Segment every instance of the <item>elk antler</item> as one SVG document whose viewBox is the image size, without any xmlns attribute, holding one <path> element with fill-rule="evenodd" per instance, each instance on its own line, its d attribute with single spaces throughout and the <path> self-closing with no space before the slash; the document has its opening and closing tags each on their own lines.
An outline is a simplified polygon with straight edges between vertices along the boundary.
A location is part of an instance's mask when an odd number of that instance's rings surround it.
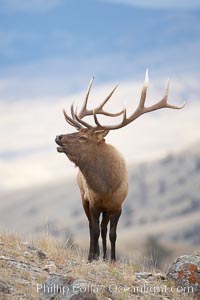
<svg viewBox="0 0 200 300">
<path fill-rule="evenodd" d="M 138 106 L 136 110 L 127 118 L 126 109 L 118 113 L 113 114 L 104 111 L 103 108 L 114 92 L 117 87 L 116 85 L 111 92 L 101 104 L 97 108 L 93 110 L 89 110 L 85 107 L 87 107 L 88 98 L 94 78 L 90 81 L 89 85 L 83 105 L 79 114 L 77 114 L 77 109 L 74 113 L 74 102 L 71 106 L 71 112 L 72 118 L 68 116 L 66 112 L 63 110 L 66 120 L 70 124 L 80 130 L 84 126 L 93 131 L 106 131 L 118 129 L 123 127 L 127 125 L 143 114 L 149 112 L 163 108 L 181 109 L 185 106 L 185 102 L 182 106 L 178 106 L 172 105 L 167 103 L 169 90 L 169 82 L 168 80 L 164 96 L 160 101 L 153 105 L 145 108 L 145 102 L 149 79 L 148 78 L 148 69 L 146 72 L 144 84 L 142 90 L 140 101 Z M 123 118 L 122 122 L 116 125 L 101 125 L 97 118 L 97 114 L 102 114 L 108 116 L 114 117 L 123 114 Z M 93 114 L 96 126 L 91 125 L 82 120 L 82 118 Z"/>
<path fill-rule="evenodd" d="M 97 118 L 96 112 L 94 109 L 94 116 L 95 122 L 99 130 L 112 130 L 121 128 L 127 125 L 143 114 L 149 112 L 163 108 L 181 109 L 185 106 L 185 102 L 182 106 L 178 106 L 172 105 L 167 103 L 169 91 L 169 80 L 168 80 L 164 96 L 160 101 L 153 105 L 148 107 L 145 107 L 145 103 L 147 90 L 149 81 L 148 74 L 148 68 L 145 75 L 145 79 L 143 87 L 139 104 L 136 110 L 127 118 L 126 113 L 126 109 L 124 109 L 123 114 L 123 119 L 121 123 L 116 125 L 112 125 L 104 126 L 100 124 Z"/>
<path fill-rule="evenodd" d="M 98 130 L 96 127 L 92 126 L 84 121 L 82 119 L 86 116 L 94 115 L 94 110 L 88 110 L 87 107 L 88 100 L 90 92 L 94 79 L 94 77 L 93 77 L 90 82 L 87 90 L 84 102 L 80 111 L 78 115 L 77 111 L 77 107 L 74 113 L 74 102 L 72 103 L 71 108 L 71 114 L 72 118 L 69 116 L 68 115 L 64 109 L 63 111 L 64 115 L 67 122 L 71 125 L 75 127 L 79 130 L 84 126 L 91 130 L 95 130 L 94 131 Z M 103 107 L 108 101 L 111 97 L 114 92 L 118 86 L 117 84 L 110 93 L 100 105 L 95 109 L 95 113 L 113 117 L 121 115 L 124 112 L 122 111 L 118 113 L 111 113 L 104 111 Z"/>
</svg>

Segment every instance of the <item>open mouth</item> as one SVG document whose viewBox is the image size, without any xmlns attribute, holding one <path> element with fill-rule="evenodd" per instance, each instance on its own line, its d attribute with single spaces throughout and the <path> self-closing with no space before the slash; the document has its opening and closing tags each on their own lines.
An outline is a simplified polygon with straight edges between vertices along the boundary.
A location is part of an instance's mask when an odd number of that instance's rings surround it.
<svg viewBox="0 0 200 300">
<path fill-rule="evenodd" d="M 63 147 L 57 147 L 57 151 L 59 152 L 63 152 L 64 151 Z"/>
<path fill-rule="evenodd" d="M 57 146 L 57 151 L 60 152 L 64 152 L 64 148 L 65 148 L 62 144 L 59 138 L 57 136 L 55 140 L 55 141 L 59 146 L 58 148 Z"/>
</svg>

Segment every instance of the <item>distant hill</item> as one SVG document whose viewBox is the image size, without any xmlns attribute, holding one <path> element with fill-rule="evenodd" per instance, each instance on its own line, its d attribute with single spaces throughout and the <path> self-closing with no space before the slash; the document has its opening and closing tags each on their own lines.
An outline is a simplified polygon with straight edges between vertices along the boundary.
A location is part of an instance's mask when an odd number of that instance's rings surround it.
<svg viewBox="0 0 200 300">
<path fill-rule="evenodd" d="M 129 172 L 130 176 L 130 184 L 128 200 L 124 206 L 124 215 L 123 225 L 127 227 L 126 232 L 133 230 L 136 235 L 146 234 L 151 235 L 155 234 L 161 238 L 167 240 L 184 242 L 195 245 L 200 245 L 200 155 L 200 142 L 194 146 L 178 154 L 170 154 L 166 157 L 160 160 L 149 163 L 145 163 L 136 167 L 131 167 Z"/>
<path fill-rule="evenodd" d="M 120 220 L 119 229 L 120 236 L 125 240 L 130 240 L 130 236 L 136 239 L 144 239 L 148 236 L 155 236 L 163 241 L 170 242 L 174 241 L 191 245 L 200 245 L 200 142 L 192 147 L 182 152 L 174 154 L 170 154 L 166 157 L 162 159 L 129 167 L 129 194 L 123 206 L 123 213 Z M 76 177 L 69 181 L 64 180 L 47 185 L 39 186 L 29 189 L 18 190 L 14 192 L 1 192 L 0 221 L 2 226 L 26 235 L 36 235 L 44 231 L 49 231 L 55 236 L 62 238 L 71 234 L 76 238 L 88 236 L 88 227 L 87 220 L 82 209 L 80 197 L 78 188 L 76 184 Z"/>
</svg>

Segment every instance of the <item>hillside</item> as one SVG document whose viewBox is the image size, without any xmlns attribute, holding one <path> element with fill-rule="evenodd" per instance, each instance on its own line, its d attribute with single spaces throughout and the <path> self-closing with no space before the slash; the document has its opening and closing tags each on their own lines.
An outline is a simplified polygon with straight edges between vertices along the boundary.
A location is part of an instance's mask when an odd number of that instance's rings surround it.
<svg viewBox="0 0 200 300">
<path fill-rule="evenodd" d="M 161 274 L 155 269 L 146 269 L 142 261 L 137 265 L 132 261 L 127 261 L 123 259 L 114 263 L 99 261 L 88 263 L 84 254 L 81 249 L 70 243 L 61 244 L 50 236 L 42 236 L 38 239 L 33 241 L 23 241 L 19 236 L 1 232 L 0 235 L 0 299 L 5 300 L 21 300 L 19 299 L 38 300 L 46 299 L 79 300 L 83 299 L 92 300 L 107 300 L 111 299 L 115 300 L 144 299 L 158 299 L 162 300 L 173 299 L 188 299 L 193 294 L 185 292 L 180 294 L 171 282 L 167 279 L 165 274 Z"/>
<path fill-rule="evenodd" d="M 200 245 L 200 157 L 200 143 L 193 147 L 177 154 L 170 154 L 163 159 L 153 162 L 140 165 L 136 168 L 130 168 L 130 183 L 129 198 L 124 207 L 125 212 L 124 227 L 126 226 L 126 232 L 130 233 L 134 227 L 135 235 L 147 234 L 155 235 L 161 239 L 173 242 L 182 242 L 194 245 Z"/>
<path fill-rule="evenodd" d="M 129 167 L 129 193 L 123 207 L 123 213 L 120 220 L 119 229 L 124 239 L 130 235 L 134 238 L 148 235 L 155 235 L 164 241 L 172 242 L 177 241 L 181 243 L 183 242 L 195 246 L 200 244 L 200 173 L 200 142 L 194 146 L 180 153 L 170 154 L 166 157 L 160 160 Z M 62 180 L 42 186 L 35 186 L 34 188 L 18 190 L 10 192 L 1 192 L 0 218 L 2 226 L 26 235 L 34 235 L 46 231 L 50 231 L 55 237 L 64 237 L 69 234 L 73 235 L 75 239 L 88 234 L 88 228 L 87 221 L 82 209 L 79 192 L 76 182 L 76 177 L 69 181 Z"/>
</svg>

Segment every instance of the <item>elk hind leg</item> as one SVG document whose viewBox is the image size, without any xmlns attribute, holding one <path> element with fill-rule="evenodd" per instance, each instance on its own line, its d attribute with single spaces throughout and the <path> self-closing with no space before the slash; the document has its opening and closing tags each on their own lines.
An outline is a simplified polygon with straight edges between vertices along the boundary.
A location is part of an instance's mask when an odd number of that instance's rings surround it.
<svg viewBox="0 0 200 300">
<path fill-rule="evenodd" d="M 121 215 L 121 208 L 120 211 L 119 211 L 112 216 L 110 222 L 110 231 L 109 236 L 111 244 L 111 259 L 112 261 L 116 261 L 115 245 L 116 243 L 117 233 L 116 235 L 117 226 L 119 219 Z"/>
<path fill-rule="evenodd" d="M 107 256 L 107 246 L 106 242 L 107 234 L 107 226 L 110 219 L 110 215 L 106 212 L 103 212 L 103 215 L 101 225 L 101 233 L 103 248 L 103 259 L 106 260 Z"/>
</svg>

